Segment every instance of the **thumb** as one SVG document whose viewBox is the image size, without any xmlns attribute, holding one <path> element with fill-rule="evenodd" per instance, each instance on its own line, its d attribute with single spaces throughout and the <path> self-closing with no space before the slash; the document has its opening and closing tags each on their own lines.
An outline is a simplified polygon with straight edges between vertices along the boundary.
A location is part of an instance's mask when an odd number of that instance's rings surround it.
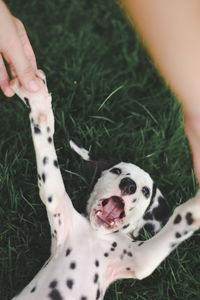
<svg viewBox="0 0 200 300">
<path fill-rule="evenodd" d="M 15 50 L 14 52 L 9 50 L 6 54 L 6 59 L 10 66 L 10 69 L 14 69 L 17 76 L 22 86 L 27 90 L 31 92 L 35 92 L 39 90 L 40 86 L 40 81 L 37 77 L 36 75 L 36 71 L 33 67 L 31 63 L 28 59 L 24 53 L 23 49 L 20 44 L 21 43 L 16 43 L 19 45 L 15 45 Z"/>
</svg>

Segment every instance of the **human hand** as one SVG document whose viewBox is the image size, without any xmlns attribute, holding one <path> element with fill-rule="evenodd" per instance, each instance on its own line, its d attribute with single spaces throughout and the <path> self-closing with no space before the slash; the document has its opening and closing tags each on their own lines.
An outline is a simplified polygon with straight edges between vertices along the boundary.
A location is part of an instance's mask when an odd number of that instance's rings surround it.
<svg viewBox="0 0 200 300">
<path fill-rule="evenodd" d="M 21 85 L 27 90 L 31 92 L 36 92 L 41 86 L 41 81 L 37 77 L 36 73 L 37 67 L 35 56 L 22 22 L 10 14 L 10 13 L 6 6 L 2 0 L 0 0 L 0 87 L 6 96 L 11 97 L 14 95 L 14 91 L 10 87 L 10 79 L 4 63 L 4 59 L 6 61 L 9 67 L 11 77 L 13 78 L 18 77 Z"/>
<path fill-rule="evenodd" d="M 185 111 L 184 113 L 184 122 L 185 130 L 188 140 L 190 144 L 191 150 L 193 155 L 193 159 L 194 171 L 199 185 L 200 187 L 200 116 L 188 115 Z"/>
</svg>

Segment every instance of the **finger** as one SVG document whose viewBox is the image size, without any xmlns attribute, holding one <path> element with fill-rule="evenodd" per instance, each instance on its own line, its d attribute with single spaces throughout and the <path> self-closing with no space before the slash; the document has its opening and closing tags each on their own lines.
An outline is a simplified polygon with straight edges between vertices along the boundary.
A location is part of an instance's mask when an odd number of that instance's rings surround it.
<svg viewBox="0 0 200 300">
<path fill-rule="evenodd" d="M 16 73 L 17 77 L 18 77 L 20 82 L 24 88 L 31 92 L 37 92 L 40 87 L 40 82 L 38 78 L 36 76 L 36 70 L 34 70 L 30 62 L 26 56 L 24 52 L 23 48 L 20 42 L 20 40 L 16 39 L 13 46 L 8 49 L 6 49 L 3 53 L 4 57 L 8 63 L 9 65 L 13 65 L 13 69 Z M 12 49 L 16 49 L 13 52 Z"/>
<path fill-rule="evenodd" d="M 2 57 L 0 54 L 0 87 L 5 95 L 5 96 L 10 97 L 12 97 L 14 94 L 13 90 L 11 89 L 9 84 L 10 80 Z"/>
<path fill-rule="evenodd" d="M 18 19 L 14 17 L 14 21 L 16 25 L 17 30 L 23 47 L 24 48 L 24 52 L 27 57 L 29 60 L 34 70 L 37 70 L 37 65 L 35 55 L 34 53 L 28 37 L 24 26 L 22 22 Z"/>
<path fill-rule="evenodd" d="M 22 86 L 29 91 L 34 92 L 38 91 L 40 87 L 40 83 L 37 77 L 36 76 L 36 69 L 33 68 L 31 63 L 27 57 L 18 32 L 17 25 L 15 24 L 15 20 L 13 17 L 10 19 L 10 23 L 8 28 L 9 32 L 9 40 L 5 43 L 4 41 L 4 47 L 2 50 L 2 54 L 5 59 L 8 63 L 9 65 L 13 65 L 13 70 L 15 71 L 18 78 Z M 23 32 L 23 30 L 20 31 Z"/>
</svg>

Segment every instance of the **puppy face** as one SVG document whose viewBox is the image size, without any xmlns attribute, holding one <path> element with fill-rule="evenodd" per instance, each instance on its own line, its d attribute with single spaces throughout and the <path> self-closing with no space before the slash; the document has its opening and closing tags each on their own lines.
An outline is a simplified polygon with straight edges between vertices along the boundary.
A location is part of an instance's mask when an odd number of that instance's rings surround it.
<svg viewBox="0 0 200 300">
<path fill-rule="evenodd" d="M 87 205 L 87 210 L 92 227 L 102 233 L 108 234 L 114 232 L 132 233 L 134 237 L 138 237 L 142 231 L 144 229 L 152 234 L 157 233 L 167 221 L 172 213 L 167 201 L 163 197 L 160 191 L 153 182 L 149 174 L 134 164 L 121 162 L 112 167 L 110 163 L 104 160 L 94 160 L 92 157 L 90 152 L 83 148 L 78 147 L 73 141 L 70 141 L 70 147 L 92 166 L 102 173 L 93 189 Z"/>
<path fill-rule="evenodd" d="M 134 164 L 121 162 L 109 169 L 103 171 L 101 176 L 94 187 L 88 202 L 87 210 L 91 224 L 94 229 L 104 233 L 109 233 L 117 231 L 129 232 L 135 230 L 140 222 L 150 204 L 153 193 L 153 182 L 149 174 L 135 165 Z"/>
</svg>

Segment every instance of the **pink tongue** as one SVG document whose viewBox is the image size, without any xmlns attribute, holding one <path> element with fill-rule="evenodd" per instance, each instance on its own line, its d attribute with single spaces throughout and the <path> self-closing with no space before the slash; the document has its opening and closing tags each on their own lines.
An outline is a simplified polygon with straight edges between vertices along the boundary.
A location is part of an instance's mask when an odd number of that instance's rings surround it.
<svg viewBox="0 0 200 300">
<path fill-rule="evenodd" d="M 113 196 L 114 197 L 112 197 L 108 199 L 108 203 L 103 207 L 103 217 L 111 220 L 117 218 L 119 218 L 120 214 L 122 213 L 124 209 L 124 205 L 118 198 Z"/>
</svg>

